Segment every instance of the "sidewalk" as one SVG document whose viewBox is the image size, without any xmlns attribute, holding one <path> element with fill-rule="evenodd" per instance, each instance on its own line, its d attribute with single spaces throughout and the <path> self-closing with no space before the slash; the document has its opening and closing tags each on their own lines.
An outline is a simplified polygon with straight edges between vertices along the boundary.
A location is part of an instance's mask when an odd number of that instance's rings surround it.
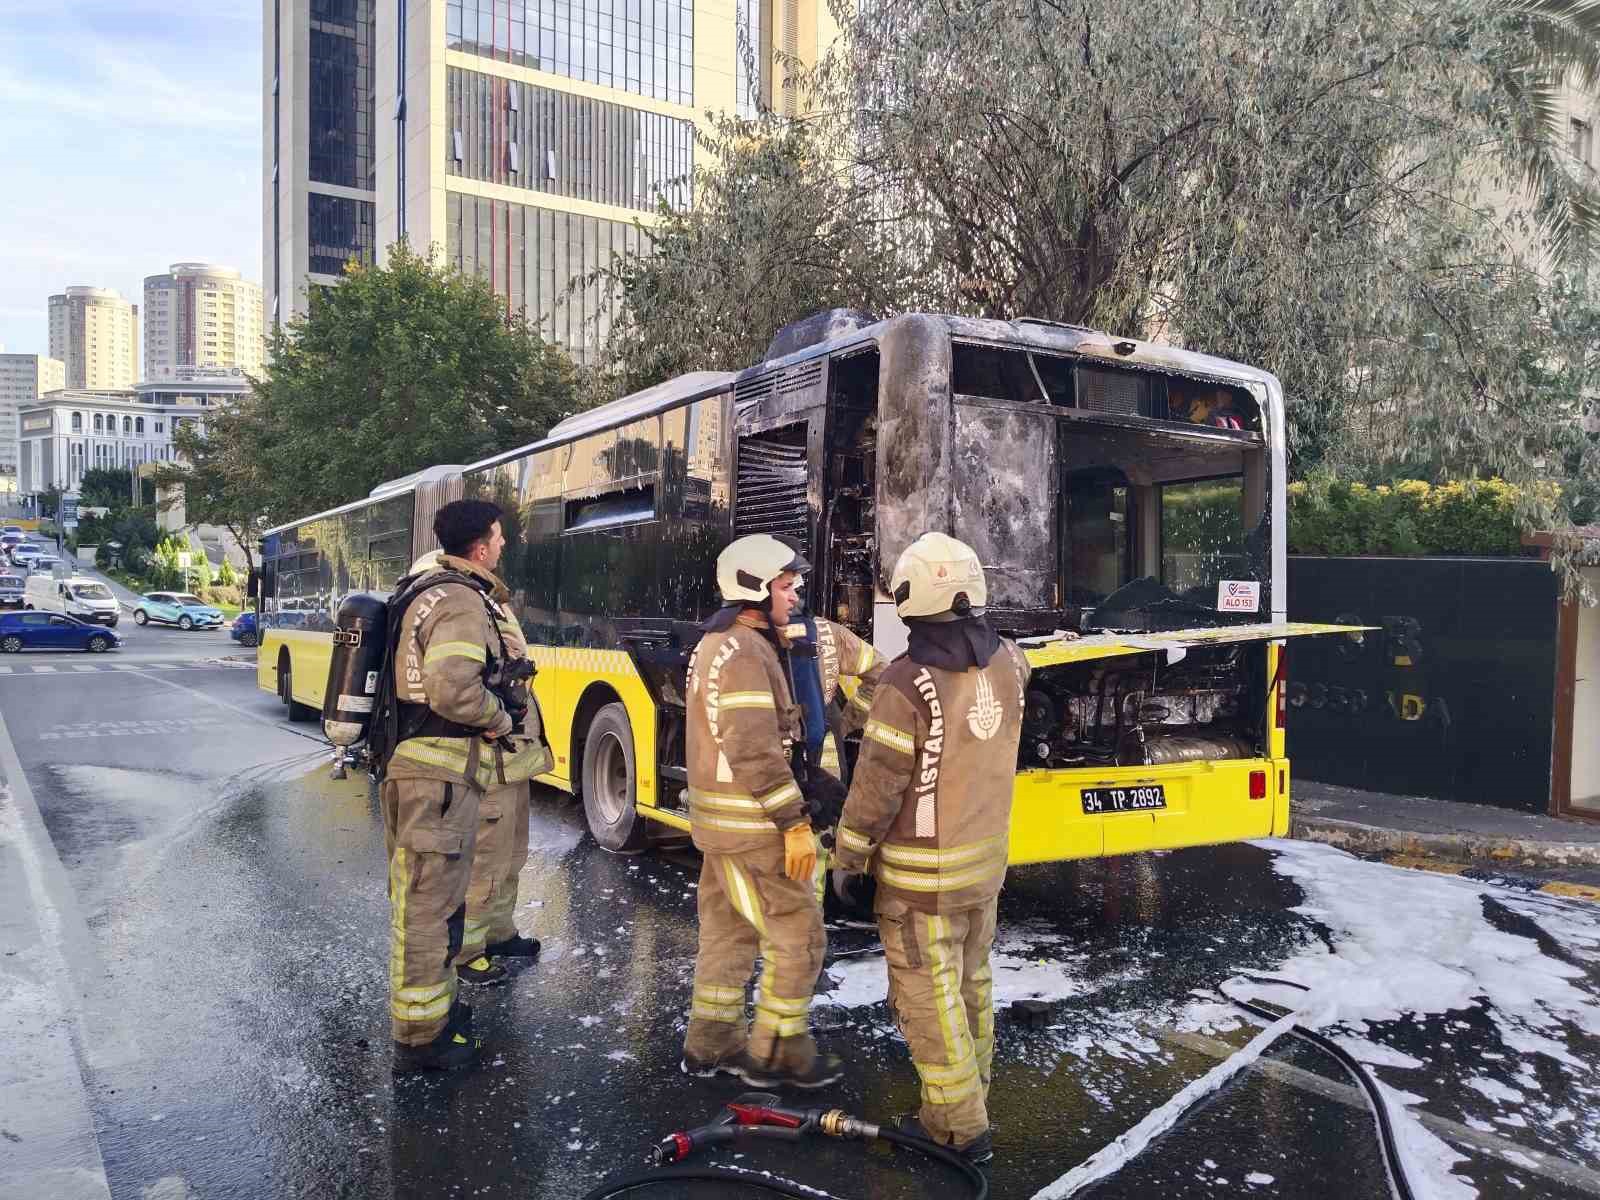
<svg viewBox="0 0 1600 1200">
<path fill-rule="evenodd" d="M 1542 890 L 1600 900 L 1600 822 L 1548 817 L 1482 805 L 1366 791 L 1301 780 L 1294 785 L 1291 809 L 1291 836 L 1335 845 L 1353 852 L 1431 861 L 1406 864 L 1425 865 L 1516 879 L 1519 875 Z"/>
</svg>

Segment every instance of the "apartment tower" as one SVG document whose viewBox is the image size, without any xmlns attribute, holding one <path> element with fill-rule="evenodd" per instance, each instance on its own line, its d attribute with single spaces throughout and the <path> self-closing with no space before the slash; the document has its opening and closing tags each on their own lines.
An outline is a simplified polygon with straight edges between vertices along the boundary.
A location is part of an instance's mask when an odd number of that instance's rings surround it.
<svg viewBox="0 0 1600 1200">
<path fill-rule="evenodd" d="M 36 403 L 45 393 L 65 388 L 65 364 L 57 359 L 35 354 L 0 354 L 0 476 L 15 480 L 19 472 L 20 439 L 19 410 Z"/>
<path fill-rule="evenodd" d="M 808 61 L 835 36 L 827 0 L 264 0 L 264 284 L 267 321 L 285 321 L 305 307 L 308 288 L 336 283 L 346 261 L 374 262 L 402 236 L 415 249 L 435 247 L 448 263 L 486 278 L 512 311 L 545 321 L 546 335 L 582 357 L 597 334 L 597 288 L 568 286 L 620 252 L 637 249 L 660 204 L 690 204 L 696 119 L 707 110 L 752 112 L 759 105 L 792 112 L 790 89 L 772 76 L 785 51 Z"/>
<path fill-rule="evenodd" d="M 264 345 L 262 290 L 258 284 L 242 279 L 238 270 L 202 263 L 176 263 L 167 274 L 147 277 L 144 281 L 144 381 L 169 381 L 239 368 L 258 375 L 262 364 Z"/>
<path fill-rule="evenodd" d="M 66 387 L 95 390 L 129 388 L 137 381 L 138 370 L 137 306 L 131 304 L 114 290 L 76 285 L 48 298 L 49 356 L 65 364 Z"/>
</svg>

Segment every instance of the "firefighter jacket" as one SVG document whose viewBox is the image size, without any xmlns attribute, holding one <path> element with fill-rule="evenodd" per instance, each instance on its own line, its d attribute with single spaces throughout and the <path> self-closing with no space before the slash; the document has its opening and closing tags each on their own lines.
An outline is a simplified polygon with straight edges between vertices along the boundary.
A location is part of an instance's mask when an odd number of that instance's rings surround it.
<svg viewBox="0 0 1600 1200">
<path fill-rule="evenodd" d="M 845 679 L 855 679 L 855 688 L 845 699 L 840 729 L 845 736 L 859 732 L 865 723 L 875 689 L 889 663 L 881 654 L 846 627 L 821 618 L 813 618 L 816 630 L 816 659 L 823 707 L 829 711 Z M 819 766 L 837 778 L 842 778 L 839 750 L 833 728 L 824 732 Z M 784 630 L 786 641 L 805 637 L 804 624 L 792 624 Z M 799 670 L 808 665 L 796 658 L 794 669 Z"/>
<path fill-rule="evenodd" d="M 791 695 L 777 651 L 767 634 L 764 617 L 746 610 L 728 628 L 705 634 L 691 657 L 688 674 L 686 748 L 692 840 L 702 852 L 733 853 L 781 846 L 781 830 L 808 822 L 807 808 L 791 768 L 789 749 L 801 735 L 800 712 Z"/>
<path fill-rule="evenodd" d="M 844 730 L 846 734 L 858 732 L 865 724 L 875 690 L 889 662 L 874 648 L 846 627 L 821 618 L 816 618 L 818 659 L 824 705 L 830 704 L 839 692 L 842 678 L 855 678 L 857 686 L 844 705 Z"/>
<path fill-rule="evenodd" d="M 527 710 L 520 727 L 490 687 L 502 685 L 506 658 L 527 658 L 526 643 L 516 622 L 503 606 L 509 595 L 503 583 L 493 574 L 464 559 L 442 554 L 437 566 L 483 580 L 491 589 L 488 597 L 466 584 L 444 581 L 425 590 L 412 601 L 403 616 L 394 673 L 397 698 L 403 703 L 426 705 L 433 715 L 484 733 L 447 735 L 431 733 L 402 738 L 387 765 L 387 778 L 430 779 L 466 783 L 483 791 L 528 780 L 551 769 L 552 756 L 544 740 L 539 710 L 527 682 L 514 685 L 526 695 Z M 486 741 L 485 734 L 505 739 Z"/>
<path fill-rule="evenodd" d="M 1030 671 L 1021 650 L 1004 639 L 984 666 L 954 671 L 899 657 L 882 675 L 863 734 L 852 785 L 838 829 L 834 863 L 844 870 L 872 869 L 883 897 L 888 894 L 925 913 L 951 913 L 986 903 L 998 895 L 1007 865 L 1010 816 L 1026 686 Z"/>
</svg>

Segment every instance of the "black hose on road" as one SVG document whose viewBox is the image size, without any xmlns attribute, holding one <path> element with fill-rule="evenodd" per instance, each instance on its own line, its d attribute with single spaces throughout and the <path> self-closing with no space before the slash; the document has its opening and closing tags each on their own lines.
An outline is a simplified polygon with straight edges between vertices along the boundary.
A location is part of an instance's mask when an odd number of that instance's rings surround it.
<svg viewBox="0 0 1600 1200">
<path fill-rule="evenodd" d="M 736 1168 L 671 1166 L 648 1169 L 630 1174 L 611 1177 L 585 1194 L 582 1200 L 605 1200 L 641 1188 L 662 1184 L 684 1182 L 711 1182 L 734 1183 L 801 1200 L 840 1200 L 815 1188 L 791 1183 L 767 1175 Z M 945 1164 L 961 1174 L 970 1187 L 972 1200 L 988 1200 L 989 1186 L 987 1177 L 981 1169 L 958 1152 L 930 1141 L 879 1126 L 876 1136 L 893 1145 L 916 1151 Z"/>
</svg>

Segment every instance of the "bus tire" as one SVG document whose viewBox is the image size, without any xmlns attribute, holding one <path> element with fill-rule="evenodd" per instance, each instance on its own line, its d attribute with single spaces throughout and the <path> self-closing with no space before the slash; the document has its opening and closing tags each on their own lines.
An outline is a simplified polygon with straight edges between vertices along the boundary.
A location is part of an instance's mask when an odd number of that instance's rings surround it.
<svg viewBox="0 0 1600 1200">
<path fill-rule="evenodd" d="M 310 721 L 318 715 L 317 710 L 294 699 L 292 691 L 293 681 L 291 663 L 286 653 L 280 656 L 278 668 L 278 689 L 280 698 L 286 706 L 288 720 L 293 723 Z"/>
<path fill-rule="evenodd" d="M 625 706 L 615 701 L 602 707 L 591 722 L 584 743 L 581 783 L 581 792 L 588 826 L 596 841 L 607 851 L 622 854 L 638 853 L 647 847 L 649 839 L 647 821 L 635 808 L 636 780 L 634 740 Z"/>
</svg>

